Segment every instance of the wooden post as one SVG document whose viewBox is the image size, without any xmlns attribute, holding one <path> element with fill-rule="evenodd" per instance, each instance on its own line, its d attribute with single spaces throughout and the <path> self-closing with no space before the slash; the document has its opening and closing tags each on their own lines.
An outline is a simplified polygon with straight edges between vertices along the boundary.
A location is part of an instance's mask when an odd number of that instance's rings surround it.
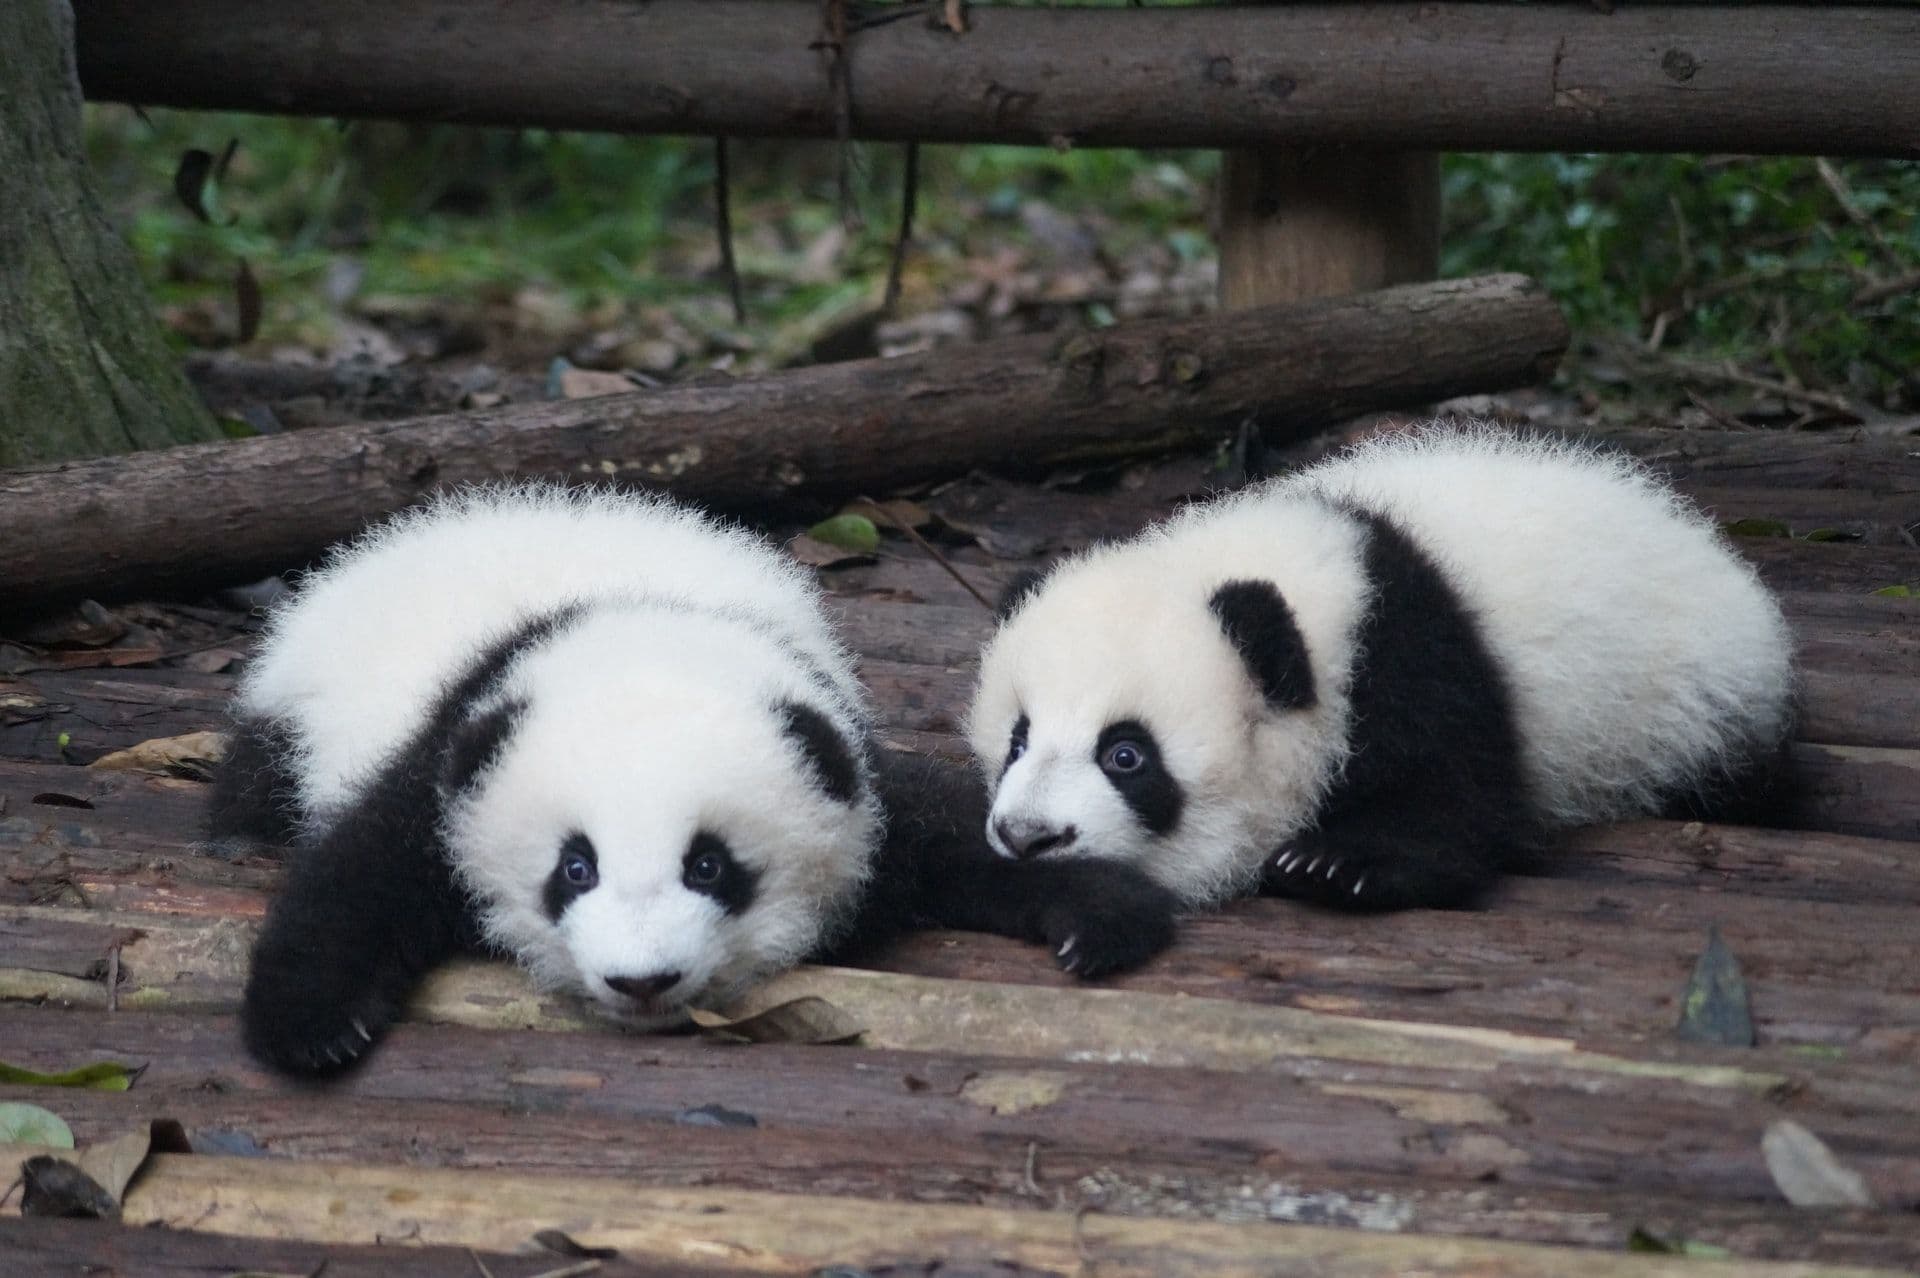
<svg viewBox="0 0 1920 1278">
<path fill-rule="evenodd" d="M 1237 151 L 1225 155 L 1217 214 L 1220 251 L 1219 299 L 1223 308 L 1234 309 L 1347 294 L 1434 277 L 1438 269 L 1440 201 L 1439 157 L 1433 153 L 1380 153 L 1343 150 Z"/>
</svg>

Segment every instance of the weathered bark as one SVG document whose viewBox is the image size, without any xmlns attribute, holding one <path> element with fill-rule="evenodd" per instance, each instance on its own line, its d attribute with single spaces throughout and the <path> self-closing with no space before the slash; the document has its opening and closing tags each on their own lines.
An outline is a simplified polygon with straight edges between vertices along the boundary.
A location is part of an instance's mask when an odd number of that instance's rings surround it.
<svg viewBox="0 0 1920 1278">
<path fill-rule="evenodd" d="M 1568 335 L 1554 302 L 1521 276 L 1490 276 L 1217 317 L 1130 325 L 1068 337 L 1015 338 L 918 356 L 824 366 L 750 380 L 365 426 L 330 428 L 171 451 L 132 462 L 113 459 L 0 473 L 0 607 L 79 593 L 106 595 L 241 578 L 297 564 L 334 540 L 444 484 L 535 474 L 656 484 L 723 507 L 755 506 L 790 495 L 843 496 L 951 476 L 982 465 L 1017 469 L 1114 459 L 1216 441 L 1252 417 L 1297 431 L 1369 407 L 1400 405 L 1535 380 L 1553 367 Z"/>
<path fill-rule="evenodd" d="M 1439 159 L 1436 153 L 1323 151 L 1308 152 L 1234 151 L 1224 156 L 1217 207 L 1220 260 L 1219 296 L 1222 307 L 1230 310 L 1353 293 L 1433 278 L 1438 272 L 1441 201 Z"/>
<path fill-rule="evenodd" d="M 108 221 L 91 186 L 80 139 L 80 93 L 72 62 L 72 18 L 66 0 L 15 0 L 0 7 L 0 202 L 0 468 L 218 438 L 218 427 L 191 389 L 151 315 L 133 258 Z M 6 540 L 9 558 L 18 542 Z"/>
<path fill-rule="evenodd" d="M 1408 150 L 1628 150 L 1920 155 L 1920 13 L 1865 5 L 1726 6 L 1635 4 L 1605 14 L 1588 5 L 1319 4 L 1130 10 L 974 6 L 964 37 L 917 18 L 875 24 L 851 39 L 852 128 L 856 136 L 945 142 L 1224 147 L 1351 145 Z M 777 0 L 596 0 L 559 7 L 462 0 L 304 4 L 232 0 L 161 6 L 134 0 L 80 0 L 82 71 L 89 93 L 104 99 L 253 111 L 732 136 L 834 136 L 836 102 L 821 64 L 817 7 Z"/>
</svg>

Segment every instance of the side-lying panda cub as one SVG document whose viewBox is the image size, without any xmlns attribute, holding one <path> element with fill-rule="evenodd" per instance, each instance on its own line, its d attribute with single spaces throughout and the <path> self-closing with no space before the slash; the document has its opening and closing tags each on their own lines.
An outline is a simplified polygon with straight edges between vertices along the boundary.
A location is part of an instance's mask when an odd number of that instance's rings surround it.
<svg viewBox="0 0 1920 1278">
<path fill-rule="evenodd" d="M 935 763 L 875 757 L 871 711 L 810 579 L 767 543 L 662 499 L 546 486 L 474 490 L 402 515 L 337 552 L 272 619 L 237 696 L 235 745 L 214 789 L 213 836 L 295 844 L 285 883 L 258 938 L 242 1011 L 249 1049 L 278 1068 L 323 1074 L 353 1063 L 381 1036 L 425 972 L 460 951 L 486 949 L 517 957 L 543 985 L 587 995 L 614 1015 L 646 1027 L 680 1019 L 694 1000 L 722 1000 L 752 980 L 835 945 L 859 944 L 920 923 L 981 927 L 1058 945 L 1082 932 L 1110 967 L 1136 962 L 1164 942 L 1165 893 L 1135 870 L 1120 878 L 1060 873 L 1017 890 L 971 821 L 964 830 L 919 809 L 946 774 Z M 887 795 L 904 809 L 889 837 Z"/>
<path fill-rule="evenodd" d="M 1719 797 L 1777 757 L 1789 725 L 1793 684 L 1788 633 L 1776 603 L 1704 518 L 1632 462 L 1580 446 L 1475 429 L 1430 428 L 1368 443 L 1328 462 L 1189 510 L 1133 539 L 1070 558 L 1018 599 L 985 652 L 968 733 L 994 793 L 987 837 L 1006 858 L 1106 858 L 1139 865 L 1191 905 L 1260 890 L 1361 910 L 1460 904 L 1546 830 L 1658 811 L 1670 799 Z"/>
</svg>

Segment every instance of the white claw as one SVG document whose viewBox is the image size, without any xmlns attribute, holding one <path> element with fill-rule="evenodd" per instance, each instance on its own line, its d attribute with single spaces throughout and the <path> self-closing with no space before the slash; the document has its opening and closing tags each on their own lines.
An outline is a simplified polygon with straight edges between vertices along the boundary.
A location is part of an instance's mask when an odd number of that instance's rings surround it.
<svg viewBox="0 0 1920 1278">
<path fill-rule="evenodd" d="M 1306 871 L 1310 876 L 1323 858 L 1322 856 L 1317 856 L 1306 866 Z"/>
<path fill-rule="evenodd" d="M 1056 957 L 1064 960 L 1071 950 L 1072 951 L 1078 940 L 1077 934 L 1068 939 L 1058 950 Z"/>
<path fill-rule="evenodd" d="M 358 1018 L 350 1018 L 350 1024 L 357 1034 L 365 1041 L 369 1043 L 373 1041 L 370 1033 Z"/>
<path fill-rule="evenodd" d="M 1342 863 L 1343 858 L 1337 858 L 1328 866 L 1325 877 L 1330 881 Z"/>
<path fill-rule="evenodd" d="M 1366 876 L 1362 875 L 1356 882 L 1353 889 L 1353 894 L 1357 896 L 1360 894 L 1366 880 Z"/>
</svg>

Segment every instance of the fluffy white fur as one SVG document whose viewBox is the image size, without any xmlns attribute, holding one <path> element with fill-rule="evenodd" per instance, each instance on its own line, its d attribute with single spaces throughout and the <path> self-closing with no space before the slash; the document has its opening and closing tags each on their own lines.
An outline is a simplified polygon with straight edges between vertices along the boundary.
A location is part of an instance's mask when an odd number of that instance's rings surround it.
<svg viewBox="0 0 1920 1278">
<path fill-rule="evenodd" d="M 526 703 L 503 753 L 446 817 L 442 832 L 491 942 L 515 954 L 547 985 L 587 993 L 618 1013 L 633 1009 L 602 977 L 677 969 L 685 975 L 673 998 L 722 997 L 744 982 L 797 960 L 852 904 L 881 833 L 871 785 L 852 806 L 829 798 L 804 767 L 772 708 L 789 698 L 820 708 L 859 754 L 871 728 L 865 699 L 811 584 L 789 560 L 756 538 L 660 498 L 535 486 L 469 490 L 403 515 L 342 550 L 275 616 L 238 697 L 241 710 L 291 728 L 300 793 L 314 834 L 326 828 L 421 725 L 435 698 L 489 643 L 528 618 L 574 602 L 585 615 L 516 657 L 485 704 L 514 699 Z M 716 832 L 760 879 L 755 903 L 739 918 L 681 884 L 682 856 L 697 830 Z M 598 850 L 599 885 L 549 922 L 540 895 L 563 839 L 583 831 Z"/>
<path fill-rule="evenodd" d="M 1213 902 L 1253 888 L 1265 856 L 1312 822 L 1346 760 L 1354 633 L 1368 603 L 1363 528 L 1343 502 L 1387 515 L 1433 559 L 1474 616 L 1512 688 L 1524 762 L 1542 818 L 1561 826 L 1648 812 L 1661 796 L 1783 736 L 1792 697 L 1789 635 L 1774 600 L 1704 518 L 1630 461 L 1574 445 L 1514 437 L 1492 429 L 1430 430 L 1382 438 L 1315 467 L 1188 510 L 1127 542 L 1096 548 L 1060 564 L 1004 624 L 985 651 L 969 721 L 969 740 L 994 792 L 988 839 L 1010 856 L 994 827 L 1000 820 L 1079 830 L 1074 852 L 1134 861 L 1192 904 Z M 1314 670 L 1318 702 L 1307 710 L 1270 710 L 1207 605 L 1218 585 L 1251 577 L 1275 583 L 1291 608 Z M 1145 829 L 1095 765 L 1094 741 L 1108 724 L 1133 717 L 1150 724 L 1185 798 L 1185 816 L 1166 837 Z M 1011 730 L 1022 713 L 1029 718 L 1028 750 L 1003 772 Z"/>
</svg>

